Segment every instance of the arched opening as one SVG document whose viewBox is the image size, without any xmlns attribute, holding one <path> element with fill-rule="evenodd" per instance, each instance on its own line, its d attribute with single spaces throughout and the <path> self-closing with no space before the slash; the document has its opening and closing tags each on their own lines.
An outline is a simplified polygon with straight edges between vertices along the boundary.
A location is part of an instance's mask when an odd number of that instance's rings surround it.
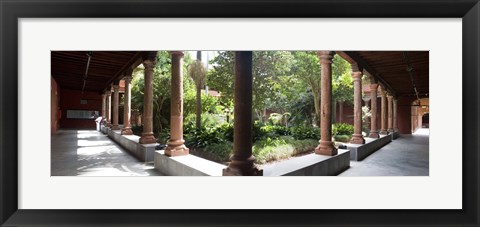
<svg viewBox="0 0 480 227">
<path fill-rule="evenodd" d="M 422 117 L 422 128 L 429 128 L 429 113 L 425 113 Z"/>
<path fill-rule="evenodd" d="M 412 119 L 411 125 L 412 123 L 412 133 L 416 131 L 417 129 L 422 128 L 429 128 L 429 98 L 421 98 L 423 99 L 416 100 L 412 102 L 412 106 L 411 110 L 412 114 L 411 121 Z"/>
</svg>

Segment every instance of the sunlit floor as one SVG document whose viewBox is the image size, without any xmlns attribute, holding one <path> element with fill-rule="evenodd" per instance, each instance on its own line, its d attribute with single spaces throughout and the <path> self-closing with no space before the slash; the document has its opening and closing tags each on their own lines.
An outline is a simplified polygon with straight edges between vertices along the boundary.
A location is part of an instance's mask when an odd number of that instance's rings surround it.
<svg viewBox="0 0 480 227">
<path fill-rule="evenodd" d="M 52 144 L 51 159 L 51 175 L 54 176 L 156 176 L 162 174 L 154 169 L 153 162 L 147 163 L 140 162 L 132 156 L 125 150 L 111 140 L 106 135 L 94 130 L 59 130 L 56 135 L 52 135 L 51 144 Z"/>
<path fill-rule="evenodd" d="M 51 165 L 51 176 L 161 176 L 162 174 L 154 169 L 153 162 L 145 163 L 139 161 L 105 135 L 95 130 L 59 130 L 52 138 Z M 429 176 L 429 128 L 422 128 L 412 135 L 403 135 L 361 161 L 350 161 L 351 167 L 338 176 Z"/>
<path fill-rule="evenodd" d="M 351 167 L 338 176 L 429 176 L 429 128 L 421 128 L 411 135 L 402 135 L 366 158 L 361 161 L 351 161 L 350 163 Z"/>
</svg>

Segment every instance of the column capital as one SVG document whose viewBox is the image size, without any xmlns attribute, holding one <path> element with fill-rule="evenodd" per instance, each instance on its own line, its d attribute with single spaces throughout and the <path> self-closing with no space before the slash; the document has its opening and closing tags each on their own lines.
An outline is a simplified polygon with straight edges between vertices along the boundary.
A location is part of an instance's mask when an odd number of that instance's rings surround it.
<svg viewBox="0 0 480 227">
<path fill-rule="evenodd" d="M 352 64 L 351 65 L 351 69 L 352 73 L 354 72 L 358 72 L 362 73 L 363 70 L 358 64 L 354 63 Z"/>
<path fill-rule="evenodd" d="M 108 96 L 111 96 L 112 91 L 111 90 L 107 90 L 106 92 L 105 90 L 105 94 Z"/>
<path fill-rule="evenodd" d="M 132 79 L 132 76 L 130 75 L 128 76 L 126 76 L 123 78 L 125 82 L 125 84 L 130 84 Z"/>
<path fill-rule="evenodd" d="M 320 59 L 320 63 L 333 63 L 332 60 L 335 54 L 335 52 L 333 51 L 317 51 L 317 55 Z"/>
<path fill-rule="evenodd" d="M 121 86 L 118 85 L 113 85 L 114 92 L 118 92 L 119 91 L 119 87 Z"/>
<path fill-rule="evenodd" d="M 182 58 L 184 56 L 184 52 L 182 51 L 169 51 L 169 54 L 173 56 L 174 55 L 180 55 Z"/>
<path fill-rule="evenodd" d="M 353 71 L 352 70 L 351 75 L 354 80 L 361 80 L 362 76 L 363 75 L 361 71 Z"/>
<path fill-rule="evenodd" d="M 156 61 L 157 51 L 142 51 L 141 56 L 143 61 L 150 61 L 154 62 Z"/>
<path fill-rule="evenodd" d="M 149 59 L 144 59 L 142 63 L 145 68 L 145 70 L 152 70 L 156 63 L 157 62 L 153 60 L 153 61 Z"/>
<path fill-rule="evenodd" d="M 387 94 L 387 98 L 390 103 L 393 99 L 393 96 L 389 94 Z"/>
</svg>

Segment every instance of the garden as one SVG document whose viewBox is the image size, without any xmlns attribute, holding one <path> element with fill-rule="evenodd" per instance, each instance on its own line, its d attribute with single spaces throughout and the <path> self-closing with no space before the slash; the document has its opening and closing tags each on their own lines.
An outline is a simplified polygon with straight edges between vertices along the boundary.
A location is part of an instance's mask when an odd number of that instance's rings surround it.
<svg viewBox="0 0 480 227">
<path fill-rule="evenodd" d="M 318 57 L 314 51 L 253 51 L 253 102 L 252 149 L 256 164 L 264 164 L 310 153 L 318 146 L 320 135 L 319 120 L 320 104 L 320 66 Z M 183 72 L 184 106 L 184 137 L 186 146 L 190 148 L 190 153 L 223 164 L 227 163 L 233 152 L 233 121 L 235 117 L 233 111 L 234 52 L 229 51 L 207 52 L 207 61 L 202 61 L 202 52 L 186 52 L 184 57 Z M 169 139 L 170 101 L 170 57 L 167 51 L 159 51 L 154 72 L 154 88 L 153 123 L 155 136 L 159 144 L 167 144 Z M 336 111 L 336 102 L 351 104 L 353 100 L 353 84 L 350 72 L 350 65 L 340 57 L 335 56 L 332 72 L 332 102 Z M 143 109 L 143 68 L 137 68 L 134 72 L 134 78 L 132 82 L 132 110 L 141 113 Z M 337 146 L 350 140 L 353 133 L 353 125 L 336 121 L 334 112 L 332 122 L 332 136 Z M 142 131 L 142 125 L 133 125 L 132 129 L 135 134 L 140 135 Z M 367 117 L 369 109 L 364 107 L 363 111 Z M 364 78 L 363 83 L 369 83 Z M 198 55 L 193 59 L 194 54 Z"/>
</svg>

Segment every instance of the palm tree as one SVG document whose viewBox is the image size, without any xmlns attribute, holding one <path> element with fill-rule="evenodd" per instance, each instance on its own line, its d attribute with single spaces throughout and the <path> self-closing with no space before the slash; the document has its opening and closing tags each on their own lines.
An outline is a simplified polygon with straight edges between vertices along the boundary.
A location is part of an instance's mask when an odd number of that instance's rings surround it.
<svg viewBox="0 0 480 227">
<path fill-rule="evenodd" d="M 195 84 L 196 90 L 196 128 L 200 130 L 201 124 L 201 114 L 202 110 L 201 105 L 201 89 L 204 87 L 206 79 L 206 70 L 202 62 L 201 61 L 201 53 L 199 50 L 197 53 L 197 60 L 190 65 L 189 68 L 189 74 L 190 76 L 193 80 Z"/>
</svg>

